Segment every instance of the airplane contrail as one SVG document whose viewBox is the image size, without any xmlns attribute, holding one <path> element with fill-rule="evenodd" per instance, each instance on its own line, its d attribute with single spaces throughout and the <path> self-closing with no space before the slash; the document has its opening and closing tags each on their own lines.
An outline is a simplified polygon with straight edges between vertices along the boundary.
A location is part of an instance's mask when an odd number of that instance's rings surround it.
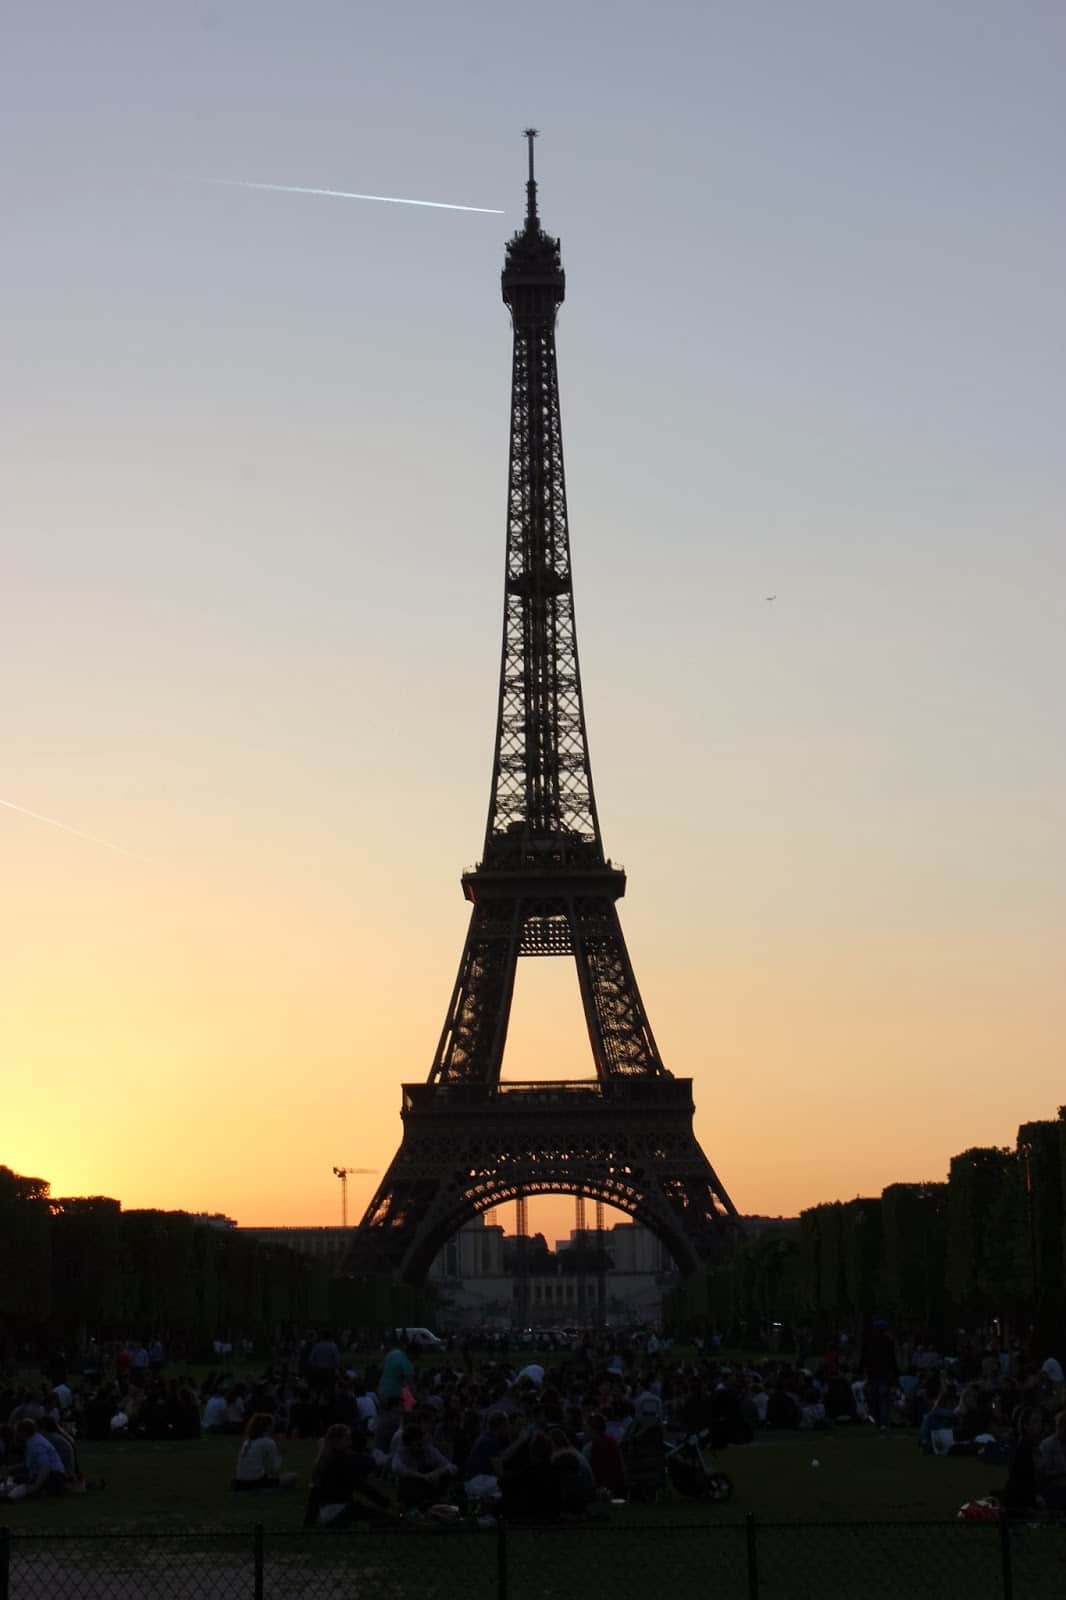
<svg viewBox="0 0 1066 1600">
<path fill-rule="evenodd" d="M 0 806 L 71 834 L 83 840 L 103 847 L 133 859 L 148 862 L 149 858 L 139 855 L 125 847 L 103 839 L 91 833 L 76 828 L 71 825 L 0 798 Z"/>
<path fill-rule="evenodd" d="M 487 208 L 403 197 L 392 197 L 298 186 L 219 178 L 209 178 L 203 181 L 217 185 L 267 191 L 400 204 L 468 212 L 503 215 L 504 211 L 499 208 Z"/>
</svg>

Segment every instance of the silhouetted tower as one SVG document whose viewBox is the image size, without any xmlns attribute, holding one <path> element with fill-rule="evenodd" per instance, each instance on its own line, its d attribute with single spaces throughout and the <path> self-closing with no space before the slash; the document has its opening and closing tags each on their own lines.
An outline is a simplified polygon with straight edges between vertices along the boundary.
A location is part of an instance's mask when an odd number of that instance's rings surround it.
<svg viewBox="0 0 1066 1600">
<path fill-rule="evenodd" d="M 549 1192 L 578 1193 L 623 1209 L 658 1233 L 684 1272 L 709 1259 L 735 1226 L 735 1209 L 694 1137 L 691 1080 L 675 1079 L 662 1064 L 626 949 L 615 904 L 625 891 L 626 873 L 605 856 L 592 784 L 576 640 L 555 339 L 556 317 L 566 289 L 559 244 L 540 225 L 530 128 L 526 218 L 507 246 L 501 290 L 512 317 L 513 349 L 503 642 L 491 791 L 482 860 L 461 879 L 472 913 L 459 971 L 427 1083 L 404 1085 L 404 1140 L 361 1224 L 353 1266 L 387 1266 L 408 1281 L 420 1282 L 438 1248 L 471 1214 L 516 1196 Z M 574 960 L 596 1075 L 592 1081 L 515 1084 L 500 1081 L 518 959 L 551 956 Z"/>
</svg>

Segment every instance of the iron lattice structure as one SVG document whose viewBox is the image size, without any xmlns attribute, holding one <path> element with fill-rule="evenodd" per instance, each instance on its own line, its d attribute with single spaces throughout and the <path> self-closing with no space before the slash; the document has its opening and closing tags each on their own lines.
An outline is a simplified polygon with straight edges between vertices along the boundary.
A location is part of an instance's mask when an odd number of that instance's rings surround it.
<svg viewBox="0 0 1066 1600">
<path fill-rule="evenodd" d="M 355 1235 L 353 1265 L 386 1267 L 406 1281 L 421 1282 L 437 1250 L 472 1214 L 526 1193 L 576 1193 L 617 1206 L 654 1229 L 686 1272 L 710 1257 L 736 1222 L 734 1208 L 694 1135 L 691 1081 L 675 1079 L 662 1063 L 628 956 L 615 904 L 625 891 L 625 873 L 604 855 L 591 774 L 576 638 L 555 339 L 556 317 L 566 289 L 559 242 L 540 227 L 533 164 L 534 131 L 530 129 L 526 224 L 508 243 L 501 288 L 513 322 L 513 348 L 504 619 L 498 714 L 490 802 L 481 863 L 461 879 L 472 913 L 459 971 L 427 1083 L 403 1086 L 404 1139 Z M 500 1079 L 518 959 L 564 955 L 574 959 L 596 1073 L 590 1082 L 515 1084 Z"/>
</svg>

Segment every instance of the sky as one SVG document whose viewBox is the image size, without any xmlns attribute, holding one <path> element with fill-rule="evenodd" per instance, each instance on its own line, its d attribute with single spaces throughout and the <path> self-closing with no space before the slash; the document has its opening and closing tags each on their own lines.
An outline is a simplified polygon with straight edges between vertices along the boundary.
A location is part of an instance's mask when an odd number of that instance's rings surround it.
<svg viewBox="0 0 1066 1600">
<path fill-rule="evenodd" d="M 1053 0 L 780 0 L 370 6 L 13 1 L 4 24 L 0 265 L 6 380 L 0 391 L 0 663 L 5 691 L 0 770 L 0 1160 L 70 1193 L 231 1214 L 247 1225 L 338 1221 L 337 1164 L 384 1170 L 399 1143 L 400 1084 L 427 1076 L 466 932 L 459 873 L 478 858 L 488 797 L 501 625 L 510 332 L 497 275 L 524 202 L 525 125 L 537 125 L 541 217 L 561 239 L 567 280 L 559 353 L 577 612 L 591 752 L 605 847 L 630 873 L 622 926 L 665 1063 L 694 1084 L 697 1134 L 740 1211 L 776 1214 L 945 1174 L 952 1153 L 1013 1140 L 1019 1122 L 1056 1115 L 1066 1023 L 1064 410 L 1063 9 Z M 592 1071 L 570 964 L 521 964 L 505 1076 L 585 1076 Z M 505 209 L 497 216 L 227 188 L 214 178 L 331 188 Z M 533 1202 L 533 1224 L 565 1234 L 568 1202 Z M 378 1179 L 353 1175 L 349 1209 L 359 1215 Z"/>
</svg>

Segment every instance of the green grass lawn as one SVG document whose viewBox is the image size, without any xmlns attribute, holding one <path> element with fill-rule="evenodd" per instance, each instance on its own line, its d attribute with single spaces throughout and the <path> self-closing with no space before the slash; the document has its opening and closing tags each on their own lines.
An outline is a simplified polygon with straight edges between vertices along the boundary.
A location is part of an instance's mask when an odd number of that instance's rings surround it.
<svg viewBox="0 0 1066 1600">
<path fill-rule="evenodd" d="M 666 1497 L 654 1507 L 632 1506 L 612 1508 L 616 1523 L 736 1521 L 749 1512 L 761 1521 L 911 1521 L 952 1519 L 963 1500 L 993 1492 L 1005 1477 L 1005 1468 L 988 1467 L 974 1458 L 934 1458 L 919 1453 L 913 1432 L 883 1435 L 857 1428 L 822 1434 L 769 1434 L 749 1446 L 725 1450 L 714 1463 L 735 1480 L 735 1499 L 725 1508 Z M 105 1485 L 84 1496 L 51 1501 L 32 1500 L 0 1509 L 8 1525 L 82 1529 L 250 1528 L 258 1520 L 269 1528 L 298 1528 L 316 1445 L 308 1440 L 284 1443 L 285 1467 L 300 1474 L 296 1489 L 257 1495 L 238 1495 L 228 1488 L 239 1441 L 229 1437 L 207 1437 L 197 1441 L 162 1443 L 129 1441 L 82 1445 L 81 1460 L 86 1476 Z"/>
</svg>

